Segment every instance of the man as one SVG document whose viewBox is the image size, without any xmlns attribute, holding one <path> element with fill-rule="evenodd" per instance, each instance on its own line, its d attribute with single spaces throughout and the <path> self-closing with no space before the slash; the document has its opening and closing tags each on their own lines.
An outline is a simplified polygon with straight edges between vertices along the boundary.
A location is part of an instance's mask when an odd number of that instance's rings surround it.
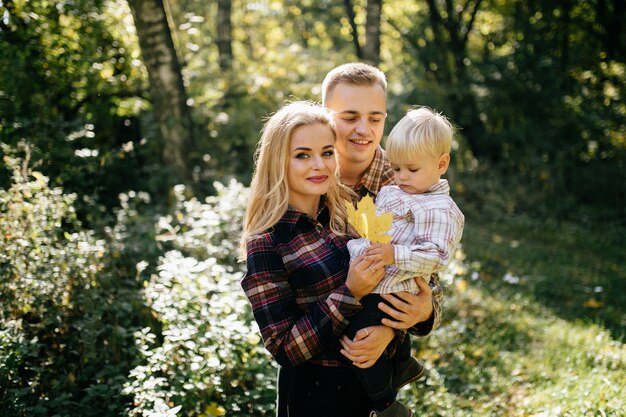
<svg viewBox="0 0 626 417">
<path fill-rule="evenodd" d="M 359 199 L 367 195 L 375 197 L 382 186 L 390 184 L 393 179 L 393 171 L 380 144 L 382 138 L 387 111 L 386 103 L 387 87 L 385 75 L 378 69 L 370 65 L 359 63 L 348 63 L 335 68 L 328 73 L 322 84 L 322 101 L 325 106 L 334 111 L 337 137 L 335 145 L 339 161 L 340 181 L 354 190 L 357 194 Z M 429 286 L 422 278 L 416 278 L 416 282 L 420 288 L 420 294 L 400 293 L 400 298 L 389 294 L 382 295 L 393 308 L 381 302 L 378 307 L 395 320 L 383 319 L 383 325 L 360 330 L 353 341 L 344 336 L 342 343 L 344 349 L 342 353 L 358 367 L 366 368 L 372 365 L 397 334 L 401 338 L 407 330 L 412 334 L 426 336 L 440 324 L 442 292 L 437 275 L 432 275 Z M 414 367 L 422 367 L 415 362 L 409 365 L 414 368 L 407 374 L 421 376 L 423 371 Z M 394 378 L 394 387 L 398 388 L 416 378 L 405 380 Z M 389 329 L 396 329 L 396 334 Z"/>
</svg>

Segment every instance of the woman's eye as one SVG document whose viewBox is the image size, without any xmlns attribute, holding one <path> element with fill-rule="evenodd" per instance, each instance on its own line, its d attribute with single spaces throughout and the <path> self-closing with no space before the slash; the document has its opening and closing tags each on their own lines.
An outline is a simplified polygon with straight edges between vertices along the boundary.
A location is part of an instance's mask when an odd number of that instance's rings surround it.
<svg viewBox="0 0 626 417">
<path fill-rule="evenodd" d="M 416 172 L 419 170 L 417 169 L 409 169 L 410 172 Z"/>
<path fill-rule="evenodd" d="M 305 159 L 309 158 L 309 155 L 305 153 L 300 153 L 295 156 L 298 159 Z"/>
<path fill-rule="evenodd" d="M 341 119 L 347 122 L 352 122 L 356 121 L 356 118 L 352 117 L 347 117 L 349 118 L 345 118 Z"/>
<path fill-rule="evenodd" d="M 322 155 L 325 157 L 332 157 L 334 155 L 334 151 L 325 151 Z"/>
</svg>

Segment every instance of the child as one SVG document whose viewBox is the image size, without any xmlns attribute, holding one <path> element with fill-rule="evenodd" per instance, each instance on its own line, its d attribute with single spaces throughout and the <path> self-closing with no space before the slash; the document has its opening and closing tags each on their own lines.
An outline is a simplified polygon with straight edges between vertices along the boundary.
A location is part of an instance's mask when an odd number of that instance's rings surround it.
<svg viewBox="0 0 626 417">
<path fill-rule="evenodd" d="M 365 308 L 351 320 L 346 332 L 349 337 L 353 337 L 357 330 L 373 325 L 378 325 L 384 316 L 377 306 L 383 299 L 380 293 L 420 292 L 413 277 L 420 276 L 427 278 L 433 273 L 444 270 L 448 264 L 461 237 L 464 224 L 464 216 L 449 195 L 448 181 L 440 178 L 446 171 L 449 165 L 453 127 L 445 117 L 427 108 L 423 107 L 408 112 L 390 132 L 386 145 L 387 155 L 394 171 L 394 185 L 382 187 L 376 199 L 377 213 L 390 212 L 394 215 L 392 228 L 388 233 L 393 237 L 390 244 L 370 243 L 365 237 L 347 242 L 352 260 L 365 253 L 370 260 L 381 260 L 385 266 L 385 276 L 372 293 L 361 300 Z M 372 367 L 364 369 L 355 367 L 359 379 L 374 402 L 378 417 L 397 416 L 410 416 L 411 412 L 394 398 L 398 388 L 421 377 L 424 368 L 411 357 L 409 334 L 397 345 L 394 359 L 382 357 Z"/>
</svg>

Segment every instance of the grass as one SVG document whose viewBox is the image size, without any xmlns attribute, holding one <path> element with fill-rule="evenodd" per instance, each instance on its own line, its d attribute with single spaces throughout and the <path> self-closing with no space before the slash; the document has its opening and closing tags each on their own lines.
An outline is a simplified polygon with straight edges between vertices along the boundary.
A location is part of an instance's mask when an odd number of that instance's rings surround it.
<svg viewBox="0 0 626 417">
<path fill-rule="evenodd" d="M 476 225 L 470 218 L 465 230 L 462 250 L 443 281 L 446 292 L 444 323 L 430 338 L 413 341 L 417 356 L 424 360 L 429 372 L 427 379 L 400 392 L 402 399 L 416 410 L 418 415 L 446 416 L 625 416 L 626 409 L 626 350 L 623 339 L 626 322 L 625 304 L 618 299 L 626 288 L 623 228 L 552 221 L 547 222 L 524 218 Z"/>
</svg>

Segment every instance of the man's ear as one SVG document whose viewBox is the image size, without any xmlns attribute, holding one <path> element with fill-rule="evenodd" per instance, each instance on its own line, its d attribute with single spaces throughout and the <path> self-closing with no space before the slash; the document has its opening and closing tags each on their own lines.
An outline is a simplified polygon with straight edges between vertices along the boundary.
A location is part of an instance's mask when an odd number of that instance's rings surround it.
<svg viewBox="0 0 626 417">
<path fill-rule="evenodd" d="M 450 155 L 449 153 L 445 153 L 440 156 L 438 164 L 438 170 L 440 175 L 443 175 L 447 170 L 449 166 L 450 160 Z"/>
</svg>

